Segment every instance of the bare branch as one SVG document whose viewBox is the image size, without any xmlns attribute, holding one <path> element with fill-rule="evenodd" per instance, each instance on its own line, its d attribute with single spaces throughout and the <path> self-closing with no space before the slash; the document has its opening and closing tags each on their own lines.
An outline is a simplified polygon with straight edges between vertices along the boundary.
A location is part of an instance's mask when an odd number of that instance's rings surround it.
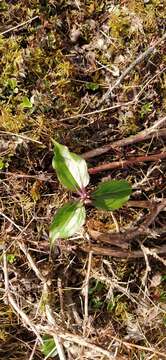
<svg viewBox="0 0 166 360">
<path fill-rule="evenodd" d="M 127 258 L 127 260 L 130 260 L 139 258 L 144 257 L 144 255 L 142 251 L 140 250 L 137 251 L 115 250 L 108 247 L 104 247 L 95 245 L 87 246 L 89 245 L 85 246 L 80 246 L 79 249 L 87 253 L 91 251 L 94 254 L 104 256 L 108 256 L 120 258 Z M 166 245 L 164 245 L 159 248 L 153 248 L 149 249 L 151 253 L 150 255 L 154 257 L 155 257 L 154 254 L 166 254 Z M 159 260 L 162 262 L 162 259 L 158 259 L 160 258 L 158 257 L 155 258 Z"/>
<path fill-rule="evenodd" d="M 92 150 L 82 154 L 82 157 L 87 160 L 88 159 L 104 154 L 115 148 L 122 147 L 129 145 L 134 144 L 138 142 L 144 141 L 152 137 L 153 136 L 159 137 L 160 136 L 166 136 L 166 129 L 163 129 L 159 130 L 159 128 L 163 126 L 166 121 L 166 116 L 158 120 L 150 127 L 141 131 L 135 135 L 130 136 L 126 138 L 121 139 L 114 142 L 98 148 Z"/>
<path fill-rule="evenodd" d="M 166 206 L 166 199 L 164 199 L 158 204 L 153 205 L 151 212 L 145 218 L 145 219 L 142 224 L 140 224 L 132 229 L 124 232 L 125 233 L 102 233 L 98 231 L 88 228 L 88 231 L 92 238 L 97 241 L 107 243 L 121 248 L 124 249 L 123 254 L 125 254 L 125 249 L 129 248 L 128 247 L 128 243 L 137 238 L 138 237 L 151 233 L 149 227 L 155 220 L 158 215 Z M 128 256 L 127 254 L 131 255 L 127 251 L 124 257 Z M 114 254 L 114 249 L 113 252 Z M 116 254 L 116 249 L 115 252 Z"/>
<path fill-rule="evenodd" d="M 154 161 L 158 161 L 166 158 L 166 151 L 163 151 L 163 152 L 156 154 L 144 156 L 142 156 L 131 158 L 127 160 L 114 161 L 114 162 L 102 164 L 96 167 L 90 168 L 88 170 L 89 173 L 92 174 L 100 173 L 100 172 L 113 169 L 124 168 L 134 165 L 144 162 Z"/>
</svg>

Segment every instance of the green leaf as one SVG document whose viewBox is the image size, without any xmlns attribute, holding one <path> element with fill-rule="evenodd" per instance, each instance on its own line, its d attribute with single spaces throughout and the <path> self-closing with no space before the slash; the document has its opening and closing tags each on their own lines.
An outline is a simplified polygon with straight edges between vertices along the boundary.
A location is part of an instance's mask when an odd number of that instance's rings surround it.
<svg viewBox="0 0 166 360">
<path fill-rule="evenodd" d="M 76 201 L 78 202 L 70 202 L 66 204 L 56 212 L 56 213 L 50 228 L 50 239 L 52 244 L 57 238 L 67 238 L 71 236 L 76 232 L 78 231 L 80 227 L 84 224 L 86 215 L 85 209 L 81 202 Z"/>
<path fill-rule="evenodd" d="M 24 96 L 22 100 L 22 103 L 20 104 L 21 108 L 23 108 L 24 109 L 25 108 L 29 108 L 30 110 L 33 106 L 33 105 L 29 99 L 27 98 L 29 97 Z"/>
<path fill-rule="evenodd" d="M 49 335 L 44 335 L 42 341 L 43 339 L 43 344 L 41 345 L 40 350 L 44 355 L 44 356 L 49 357 L 55 357 L 57 355 L 57 351 L 55 342 L 52 336 L 51 338 Z"/>
<path fill-rule="evenodd" d="M 89 181 L 89 176 L 86 161 L 79 156 L 74 153 L 70 152 L 67 147 L 62 145 L 55 141 L 53 141 L 54 143 L 54 155 L 52 163 L 53 168 L 56 170 L 57 176 L 60 182 L 66 187 L 70 190 L 75 191 L 82 189 L 83 189 L 88 185 Z"/>
<path fill-rule="evenodd" d="M 93 203 L 95 207 L 100 208 L 107 210 L 114 210 L 119 208 L 123 206 L 128 200 L 132 191 L 131 187 L 126 180 L 112 180 L 112 181 L 104 182 L 99 185 L 96 191 L 91 194 L 92 200 Z"/>
<path fill-rule="evenodd" d="M 86 83 L 85 87 L 90 90 L 94 91 L 98 90 L 100 86 L 99 85 L 99 84 L 91 82 L 87 82 L 89 83 Z"/>
</svg>

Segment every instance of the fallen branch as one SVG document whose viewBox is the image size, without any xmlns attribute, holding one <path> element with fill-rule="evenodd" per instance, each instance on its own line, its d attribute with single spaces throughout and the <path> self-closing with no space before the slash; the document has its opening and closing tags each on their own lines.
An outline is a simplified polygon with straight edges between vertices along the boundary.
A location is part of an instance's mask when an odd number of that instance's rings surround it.
<svg viewBox="0 0 166 360">
<path fill-rule="evenodd" d="M 166 129 L 159 129 L 166 121 L 166 116 L 156 121 L 153 126 L 150 127 L 139 132 L 138 134 L 130 136 L 126 138 L 121 139 L 114 142 L 98 148 L 92 150 L 84 153 L 83 152 L 82 157 L 86 160 L 103 154 L 106 153 L 115 148 L 122 147 L 146 140 L 152 137 L 153 136 L 160 137 L 165 137 L 166 135 Z"/>
<path fill-rule="evenodd" d="M 137 251 L 115 250 L 108 247 L 104 247 L 95 245 L 87 246 L 88 245 L 84 246 L 80 246 L 78 249 L 87 253 L 91 252 L 94 254 L 98 255 L 115 257 L 122 258 L 127 258 L 128 260 L 133 259 L 144 257 L 144 255 L 142 251 L 140 250 Z M 164 245 L 159 248 L 153 248 L 149 249 L 149 255 L 156 257 L 152 254 L 166 254 L 166 245 Z"/>
<path fill-rule="evenodd" d="M 145 219 L 142 224 L 140 224 L 132 229 L 124 232 L 125 233 L 103 233 L 89 228 L 88 231 L 91 237 L 96 241 L 107 243 L 125 249 L 129 248 L 128 247 L 128 243 L 140 236 L 147 235 L 151 232 L 149 228 L 149 227 L 154 221 L 158 215 L 166 206 L 166 199 L 163 199 L 160 203 L 155 205 L 152 207 L 152 211 L 145 218 Z M 125 258 L 127 255 L 127 258 L 129 253 L 127 250 Z M 115 250 L 110 250 L 112 251 L 116 253 L 118 252 Z M 123 251 L 124 255 L 126 251 Z M 120 252 L 120 256 L 121 254 L 122 252 Z"/>
<path fill-rule="evenodd" d="M 98 166 L 93 168 L 89 168 L 88 171 L 90 174 L 94 174 L 99 173 L 103 171 L 114 169 L 122 168 L 122 169 L 130 166 L 138 164 L 143 162 L 156 161 L 166 158 L 166 151 L 164 151 L 162 152 L 157 154 L 145 156 L 142 156 L 131 158 L 128 160 L 124 160 L 116 161 L 109 163 L 102 164 Z"/>
<path fill-rule="evenodd" d="M 147 48 L 147 50 L 142 53 L 127 67 L 116 81 L 113 85 L 114 86 L 110 86 L 106 93 L 103 96 L 100 102 L 99 101 L 99 106 L 101 106 L 109 97 L 115 88 L 119 86 L 126 76 L 130 73 L 133 68 L 144 60 L 145 60 L 145 58 L 152 54 L 157 46 L 166 39 L 166 32 L 160 39 L 154 42 L 154 44 Z"/>
</svg>

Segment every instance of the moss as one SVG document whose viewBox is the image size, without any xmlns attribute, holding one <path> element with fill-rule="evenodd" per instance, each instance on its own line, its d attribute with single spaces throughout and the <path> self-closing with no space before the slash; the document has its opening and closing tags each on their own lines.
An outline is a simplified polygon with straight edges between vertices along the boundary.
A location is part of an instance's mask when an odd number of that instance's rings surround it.
<svg viewBox="0 0 166 360">
<path fill-rule="evenodd" d="M 135 134 L 138 132 L 139 128 L 137 124 L 137 120 L 133 112 L 131 111 L 127 111 L 125 114 L 120 116 L 120 118 L 122 122 L 121 128 L 122 132 L 126 135 Z"/>
<path fill-rule="evenodd" d="M 21 71 L 23 63 L 23 50 L 19 48 L 19 39 L 16 40 L 12 35 L 9 39 L 3 39 L 3 37 L 0 38 L 0 55 L 1 59 L 0 70 L 0 82 L 1 86 L 5 86 L 7 82 L 10 77 L 15 77 L 16 79 Z"/>
<path fill-rule="evenodd" d="M 12 113 L 12 111 L 9 106 L 2 105 L 4 106 L 1 107 L 0 116 L 0 127 L 7 131 L 15 132 L 16 133 L 23 129 L 27 122 L 26 114 L 20 111 L 16 112 L 14 116 Z"/>
<path fill-rule="evenodd" d="M 151 4 L 151 2 L 146 4 L 141 0 L 129 0 L 128 3 L 128 8 L 132 11 L 139 17 L 140 17 L 143 23 L 143 27 L 145 32 L 151 32 L 156 30 L 157 26 L 157 20 L 156 13 L 157 7 L 159 4 L 158 0 L 154 0 Z"/>
<path fill-rule="evenodd" d="M 125 40 L 126 36 L 128 36 L 130 28 L 131 22 L 131 20 L 127 9 L 125 8 L 120 8 L 119 4 L 118 6 L 114 7 L 113 11 L 111 13 L 108 24 L 110 28 L 110 35 L 117 40 L 118 44 L 118 47 L 121 46 L 123 47 L 125 44 Z"/>
</svg>

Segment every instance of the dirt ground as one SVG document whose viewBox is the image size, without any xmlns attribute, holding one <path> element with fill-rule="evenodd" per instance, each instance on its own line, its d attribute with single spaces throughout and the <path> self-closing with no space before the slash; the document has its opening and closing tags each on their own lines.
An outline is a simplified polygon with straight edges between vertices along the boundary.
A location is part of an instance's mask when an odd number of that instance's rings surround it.
<svg viewBox="0 0 166 360">
<path fill-rule="evenodd" d="M 41 359 L 80 360 L 84 359 L 153 360 L 166 358 L 166 222 L 165 218 L 166 204 L 166 152 L 165 147 L 166 125 L 166 0 L 123 0 L 119 1 L 75 0 L 0 0 L 0 221 L 1 225 L 0 250 L 0 360 L 36 360 Z M 127 205 L 113 212 L 102 211 L 88 206 L 86 225 L 74 236 L 66 240 L 59 239 L 51 250 L 49 240 L 49 227 L 55 211 L 73 195 L 60 185 L 51 164 L 53 155 L 52 139 L 67 146 L 74 152 L 83 156 L 87 161 L 91 178 L 89 188 L 93 190 L 98 183 L 107 179 L 127 179 L 133 188 L 131 198 Z"/>
</svg>

